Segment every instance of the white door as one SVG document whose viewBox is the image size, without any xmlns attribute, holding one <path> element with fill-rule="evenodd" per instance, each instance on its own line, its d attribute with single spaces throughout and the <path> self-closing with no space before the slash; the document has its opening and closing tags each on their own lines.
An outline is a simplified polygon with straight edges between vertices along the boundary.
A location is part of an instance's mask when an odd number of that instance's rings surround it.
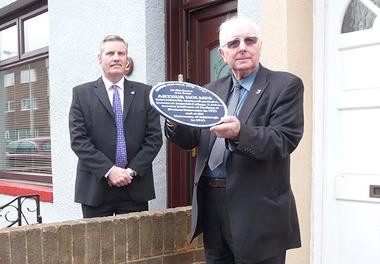
<svg viewBox="0 0 380 264">
<path fill-rule="evenodd" d="M 314 208 L 313 235 L 315 243 L 313 250 L 312 264 L 363 264 L 380 263 L 380 0 L 325 0 L 323 6 L 316 12 L 322 12 L 316 20 L 323 18 L 324 22 L 322 27 L 317 27 L 318 32 L 323 32 L 323 37 L 317 37 L 315 42 L 316 56 L 323 56 L 324 60 L 316 57 L 316 80 L 314 87 L 317 103 L 313 111 L 320 120 L 313 120 L 317 132 L 312 145 L 317 150 L 314 174 L 315 182 L 313 198 L 319 200 L 313 203 Z"/>
</svg>

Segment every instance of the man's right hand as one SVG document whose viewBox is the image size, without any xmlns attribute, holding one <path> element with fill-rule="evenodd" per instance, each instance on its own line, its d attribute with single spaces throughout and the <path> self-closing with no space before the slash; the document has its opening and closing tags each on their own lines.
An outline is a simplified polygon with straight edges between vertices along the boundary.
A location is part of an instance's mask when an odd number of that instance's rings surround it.
<svg viewBox="0 0 380 264">
<path fill-rule="evenodd" d="M 110 172 L 107 178 L 109 186 L 114 186 L 118 187 L 125 186 L 131 183 L 133 179 L 133 177 L 129 174 L 127 170 L 119 167 L 114 166 L 110 171 Z"/>
</svg>

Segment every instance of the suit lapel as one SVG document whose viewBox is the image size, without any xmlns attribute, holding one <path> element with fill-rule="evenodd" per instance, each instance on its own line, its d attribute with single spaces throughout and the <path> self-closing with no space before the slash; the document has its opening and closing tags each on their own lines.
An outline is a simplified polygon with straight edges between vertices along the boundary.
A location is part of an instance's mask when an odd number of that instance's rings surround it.
<svg viewBox="0 0 380 264">
<path fill-rule="evenodd" d="M 105 86 L 102 80 L 102 78 L 99 78 L 95 83 L 94 87 L 94 91 L 96 95 L 109 113 L 112 117 L 114 116 L 113 109 L 112 111 L 112 106 L 109 99 Z"/>
<path fill-rule="evenodd" d="M 248 118 L 250 114 L 254 109 L 258 101 L 264 92 L 267 86 L 268 86 L 267 77 L 267 69 L 260 65 L 258 73 L 249 93 L 248 94 L 246 99 L 242 107 L 238 116 L 239 119 L 241 123 L 245 123 Z"/>
<path fill-rule="evenodd" d="M 124 98 L 123 117 L 124 121 L 130 108 L 133 100 L 135 96 L 137 91 L 136 90 L 132 83 L 125 79 L 124 82 Z"/>
</svg>

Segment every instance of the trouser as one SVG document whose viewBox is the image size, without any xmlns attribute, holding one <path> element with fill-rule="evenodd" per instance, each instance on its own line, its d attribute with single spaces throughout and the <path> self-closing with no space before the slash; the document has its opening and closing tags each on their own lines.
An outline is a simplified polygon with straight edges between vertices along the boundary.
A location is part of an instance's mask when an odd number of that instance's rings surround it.
<svg viewBox="0 0 380 264">
<path fill-rule="evenodd" d="M 258 262 L 243 262 L 239 257 L 232 239 L 231 226 L 229 220 L 227 206 L 225 183 L 223 185 L 223 180 L 211 180 L 208 178 L 201 178 L 202 189 L 204 193 L 204 200 L 203 198 L 204 206 L 204 222 L 203 239 L 207 264 L 285 264 L 286 250 L 277 256 Z"/>
</svg>

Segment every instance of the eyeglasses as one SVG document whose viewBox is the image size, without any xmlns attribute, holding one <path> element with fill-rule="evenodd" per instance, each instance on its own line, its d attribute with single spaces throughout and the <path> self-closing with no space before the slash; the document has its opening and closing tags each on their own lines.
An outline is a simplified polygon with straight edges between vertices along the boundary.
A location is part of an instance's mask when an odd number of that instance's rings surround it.
<svg viewBox="0 0 380 264">
<path fill-rule="evenodd" d="M 240 46 L 241 39 L 237 38 L 228 42 L 221 47 L 227 46 L 227 48 L 232 49 L 234 49 Z M 243 40 L 245 45 L 247 46 L 251 46 L 257 43 L 258 39 L 258 37 L 254 36 L 252 37 L 245 37 Z"/>
</svg>

